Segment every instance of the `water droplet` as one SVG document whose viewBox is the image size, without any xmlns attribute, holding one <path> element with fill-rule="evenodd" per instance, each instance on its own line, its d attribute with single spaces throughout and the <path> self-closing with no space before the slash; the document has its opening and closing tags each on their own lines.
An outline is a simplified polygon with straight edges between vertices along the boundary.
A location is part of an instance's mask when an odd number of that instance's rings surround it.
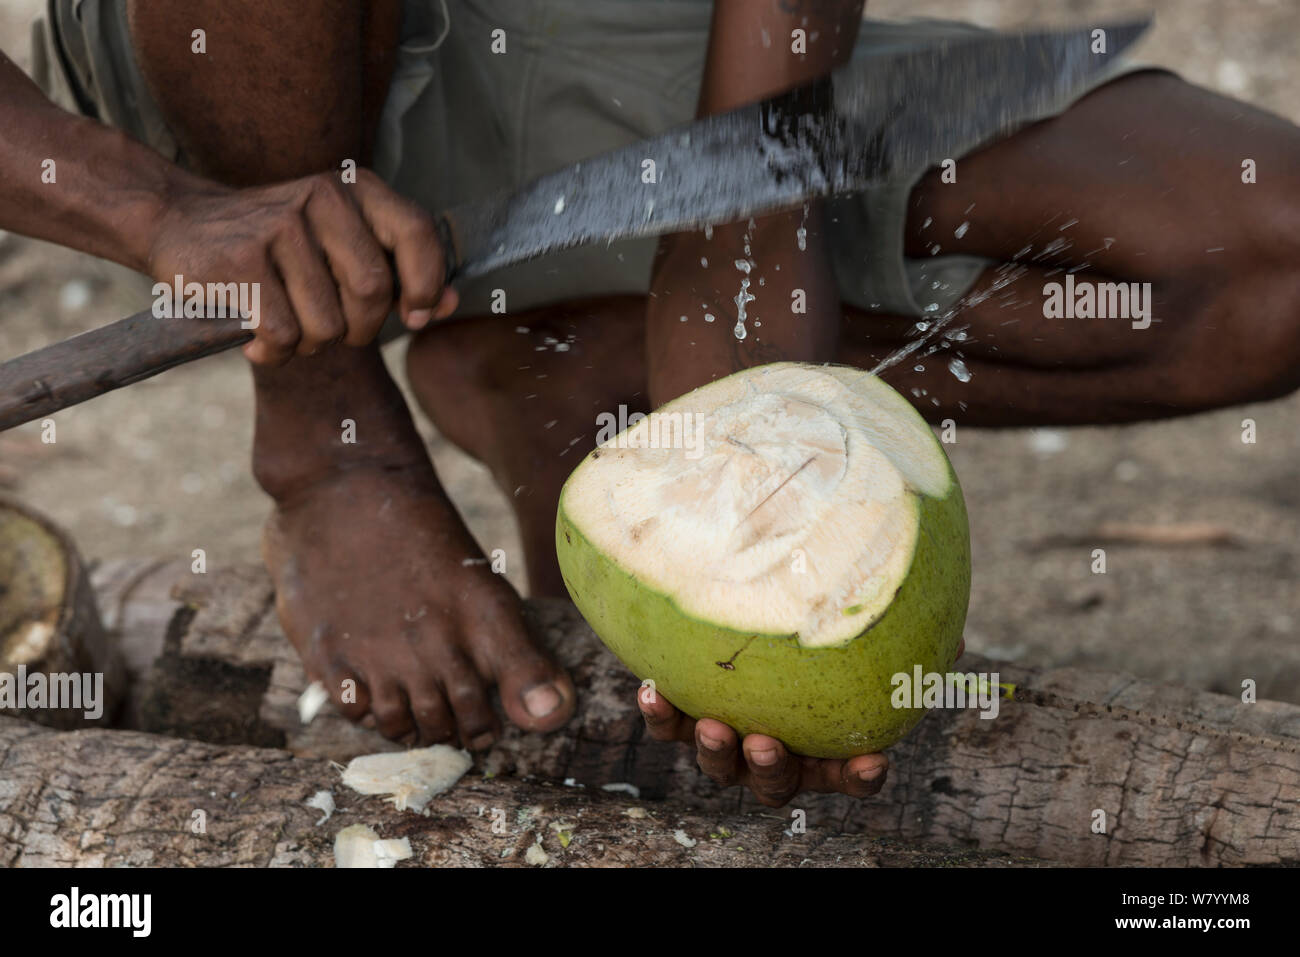
<svg viewBox="0 0 1300 957">
<path fill-rule="evenodd" d="M 713 239 L 713 229 L 712 225 L 706 225 L 704 228 L 704 235 L 707 241 Z"/>
<path fill-rule="evenodd" d="M 953 358 L 949 360 L 948 369 L 957 380 L 964 383 L 969 382 L 971 378 L 971 374 L 965 363 L 960 358 Z"/>
<path fill-rule="evenodd" d="M 737 323 L 733 330 L 735 337 L 739 340 L 744 340 L 747 336 L 747 331 L 743 323 L 737 321 Z"/>
<path fill-rule="evenodd" d="M 688 317 L 686 315 L 682 315 L 681 317 L 680 315 L 680 322 L 684 322 L 688 321 Z"/>
<path fill-rule="evenodd" d="M 924 332 L 928 330 L 930 326 L 930 323 L 925 321 L 918 321 L 915 325 L 916 331 Z"/>
<path fill-rule="evenodd" d="M 738 259 L 733 262 L 736 269 L 748 275 L 750 272 L 753 264 L 751 261 L 743 259 Z"/>
<path fill-rule="evenodd" d="M 554 207 L 554 214 L 558 214 L 562 213 L 565 207 L 565 198 L 561 195 L 556 201 Z"/>
<path fill-rule="evenodd" d="M 807 233 L 806 228 L 801 226 L 796 231 L 796 238 L 798 249 L 801 251 L 806 251 L 806 241 Z"/>
<path fill-rule="evenodd" d="M 705 321 L 710 323 L 714 321 L 715 317 L 710 313 L 706 313 L 704 317 Z"/>
<path fill-rule="evenodd" d="M 954 232 L 954 236 L 959 239 L 963 237 L 968 231 L 970 224 L 968 221 L 963 221 L 956 229 Z"/>
<path fill-rule="evenodd" d="M 701 257 L 700 262 L 701 267 L 706 268 L 708 267 L 708 262 L 707 257 Z"/>
<path fill-rule="evenodd" d="M 926 369 L 923 365 L 919 365 L 914 366 L 914 372 L 922 372 Z"/>
</svg>

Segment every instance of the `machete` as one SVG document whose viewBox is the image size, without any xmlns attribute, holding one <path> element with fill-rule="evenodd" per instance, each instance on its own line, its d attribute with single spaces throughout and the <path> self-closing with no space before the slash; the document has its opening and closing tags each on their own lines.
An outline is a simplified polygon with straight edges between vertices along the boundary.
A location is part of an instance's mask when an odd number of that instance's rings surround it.
<svg viewBox="0 0 1300 957">
<path fill-rule="evenodd" d="M 710 116 L 542 176 L 517 191 L 451 209 L 437 217 L 447 254 L 447 279 L 470 278 L 571 246 L 657 235 L 735 221 L 795 206 L 812 198 L 854 192 L 954 158 L 1016 128 L 1022 117 L 1046 115 L 1062 108 L 1096 74 L 1137 39 L 1151 22 L 1145 18 L 1080 28 L 1016 33 L 980 33 L 844 65 L 817 82 L 726 113 Z M 253 337 L 237 319 L 160 319 L 148 310 L 0 364 L 0 430 L 38 418 L 192 360 L 237 346 Z M 650 159 L 656 175 L 642 177 Z"/>
</svg>

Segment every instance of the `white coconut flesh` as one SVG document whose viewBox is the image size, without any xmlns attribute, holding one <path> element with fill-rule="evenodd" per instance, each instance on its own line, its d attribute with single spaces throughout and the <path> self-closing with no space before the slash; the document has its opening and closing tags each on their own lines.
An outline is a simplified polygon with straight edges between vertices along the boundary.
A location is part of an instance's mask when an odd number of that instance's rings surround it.
<svg viewBox="0 0 1300 957">
<path fill-rule="evenodd" d="M 851 368 L 781 363 L 739 373 L 683 396 L 600 446 L 568 482 L 563 506 L 569 519 L 595 548 L 647 587 L 670 597 L 686 615 L 739 631 L 795 636 L 806 647 L 831 647 L 853 639 L 884 614 L 908 574 L 920 530 L 920 496 L 944 498 L 952 491 L 951 469 L 930 428 L 905 399 L 871 375 Z"/>
</svg>

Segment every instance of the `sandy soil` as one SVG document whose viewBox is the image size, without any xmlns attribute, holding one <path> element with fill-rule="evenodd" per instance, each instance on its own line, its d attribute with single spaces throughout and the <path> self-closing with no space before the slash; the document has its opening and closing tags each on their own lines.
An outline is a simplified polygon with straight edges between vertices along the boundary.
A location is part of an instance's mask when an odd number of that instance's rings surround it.
<svg viewBox="0 0 1300 957">
<path fill-rule="evenodd" d="M 1300 702 L 1300 481 L 1300 396 L 1151 426 L 1059 430 L 961 431 L 950 453 L 965 489 L 973 524 L 974 584 L 967 636 L 972 650 L 1029 663 L 1107 668 L 1218 691 L 1235 692 L 1244 678 L 1256 679 L 1261 696 Z M 71 529 L 87 556 L 184 555 L 203 547 L 213 565 L 254 558 L 267 502 L 248 475 L 252 397 L 243 360 L 229 354 L 192 365 L 57 415 L 57 444 L 43 445 L 33 425 L 0 436 L 0 483 Z M 1300 5 L 1288 0 L 1151 0 L 1158 24 L 1139 54 L 1198 82 L 1300 121 L 1300 72 L 1296 68 L 1295 37 L 1300 34 Z M 134 311 L 148 304 L 147 285 L 119 269 L 49 246 L 11 236 L 0 238 L 0 356 L 10 356 Z M 932 15 L 996 25 L 1072 21 L 1136 8 L 1127 2 L 998 0 L 872 1 L 873 16 Z M 454 450 L 421 423 L 444 481 L 484 547 L 520 554 L 509 512 L 485 471 Z M 1091 549 L 1102 542 L 1099 525 L 1113 523 L 1217 523 L 1235 531 L 1233 542 L 1163 547 L 1110 543 L 1106 575 L 1090 573 Z M 0 7 L 0 48 L 27 64 L 27 24 L 38 0 L 4 0 Z M 1257 421 L 1258 443 L 1241 443 L 1241 422 L 1247 416 Z M 390 346 L 390 361 L 400 357 L 401 343 Z"/>
</svg>

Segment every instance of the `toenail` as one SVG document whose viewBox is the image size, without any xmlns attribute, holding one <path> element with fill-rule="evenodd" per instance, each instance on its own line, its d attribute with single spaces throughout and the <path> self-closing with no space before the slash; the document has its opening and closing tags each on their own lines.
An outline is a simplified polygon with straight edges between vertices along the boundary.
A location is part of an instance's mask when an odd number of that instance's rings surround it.
<svg viewBox="0 0 1300 957">
<path fill-rule="evenodd" d="M 494 743 L 495 737 L 493 733 L 489 732 L 485 732 L 472 739 L 470 743 L 470 749 L 476 751 L 488 749 Z"/>
<path fill-rule="evenodd" d="M 533 718 L 544 718 L 556 710 L 563 703 L 563 698 L 552 684 L 543 684 L 534 687 L 524 693 L 523 699 L 526 709 Z"/>
<path fill-rule="evenodd" d="M 718 738 L 709 736 L 705 734 L 699 735 L 700 744 L 708 750 L 713 751 L 722 751 L 726 746 L 724 741 Z"/>
<path fill-rule="evenodd" d="M 764 749 L 751 752 L 750 759 L 752 763 L 762 766 L 769 766 L 775 764 L 779 758 L 775 749 Z"/>
</svg>

